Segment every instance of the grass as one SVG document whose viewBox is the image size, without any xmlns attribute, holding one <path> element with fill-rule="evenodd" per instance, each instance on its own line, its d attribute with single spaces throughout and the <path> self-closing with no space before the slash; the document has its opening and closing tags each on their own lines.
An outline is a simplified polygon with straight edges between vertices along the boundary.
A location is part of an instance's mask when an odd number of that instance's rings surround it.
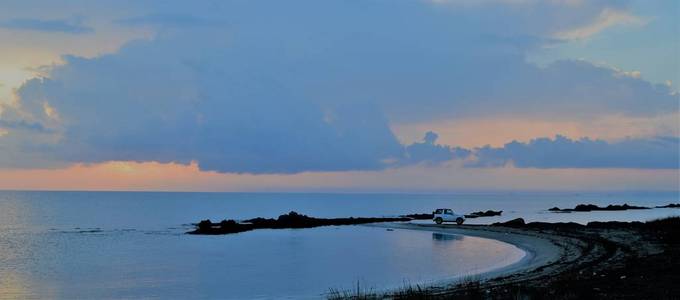
<svg viewBox="0 0 680 300">
<path fill-rule="evenodd" d="M 350 290 L 345 290 L 331 289 L 327 295 L 327 299 L 332 300 L 366 300 L 389 299 L 407 299 L 420 300 L 443 299 L 450 298 L 440 292 L 443 290 L 432 287 L 428 287 L 418 284 L 413 284 L 405 283 L 403 287 L 387 293 L 379 293 L 372 288 L 368 289 L 362 287 L 358 281 L 355 288 Z M 455 297 L 458 299 L 483 299 L 484 292 L 481 290 L 482 282 L 478 276 L 469 276 L 463 278 L 454 285 L 456 290 L 459 290 L 462 297 Z"/>
<path fill-rule="evenodd" d="M 382 299 L 381 295 L 380 295 L 371 288 L 367 289 L 361 286 L 359 281 L 357 281 L 355 289 L 351 290 L 340 290 L 331 288 L 327 296 L 327 299 L 332 300 L 367 300 Z"/>
</svg>

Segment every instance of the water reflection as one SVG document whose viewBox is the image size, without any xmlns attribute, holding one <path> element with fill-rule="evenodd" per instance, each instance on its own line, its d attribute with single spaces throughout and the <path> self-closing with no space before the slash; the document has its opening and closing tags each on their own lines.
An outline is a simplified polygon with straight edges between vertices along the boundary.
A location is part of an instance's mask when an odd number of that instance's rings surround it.
<svg viewBox="0 0 680 300">
<path fill-rule="evenodd" d="M 0 298 L 5 299 L 20 299 L 35 298 L 32 294 L 31 296 L 29 285 L 24 278 L 13 272 L 9 271 L 3 271 L 0 277 Z"/>
<path fill-rule="evenodd" d="M 458 241 L 462 240 L 463 237 L 459 235 L 451 234 L 447 234 L 435 232 L 433 232 L 432 235 L 432 239 L 437 242 L 443 242 Z"/>
</svg>

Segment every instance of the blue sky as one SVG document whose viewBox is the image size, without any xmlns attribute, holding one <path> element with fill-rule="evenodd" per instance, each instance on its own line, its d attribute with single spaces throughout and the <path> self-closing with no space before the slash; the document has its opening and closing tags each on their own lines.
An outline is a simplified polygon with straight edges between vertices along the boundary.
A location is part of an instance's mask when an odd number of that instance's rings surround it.
<svg viewBox="0 0 680 300">
<path fill-rule="evenodd" d="M 39 171 L 42 177 L 29 188 L 42 188 L 60 172 L 102 172 L 99 181 L 120 180 L 119 170 L 144 172 L 143 168 L 186 168 L 182 172 L 221 177 L 207 189 L 238 189 L 271 175 L 300 189 L 319 189 L 318 182 L 311 176 L 335 178 L 325 184 L 332 189 L 401 187 L 415 173 L 426 174 L 441 186 L 413 184 L 412 189 L 466 189 L 465 174 L 489 179 L 473 188 L 534 188 L 535 177 L 550 171 L 550 189 L 577 173 L 605 175 L 613 188 L 678 189 L 679 118 L 678 3 L 674 1 L 491 0 L 487 1 L 449 0 L 377 1 L 332 1 L 202 1 L 198 2 L 76 1 L 5 1 L 0 14 L 0 38 L 8 42 L 0 46 L 0 176 L 19 178 Z M 357 172 L 380 178 L 372 186 L 351 181 Z M 165 181 L 147 176 L 149 189 L 166 189 Z M 187 189 L 206 189 L 204 182 L 184 178 Z M 568 188 L 592 188 L 573 181 Z"/>
<path fill-rule="evenodd" d="M 559 59 L 577 58 L 600 64 L 608 65 L 626 70 L 638 70 L 644 79 L 657 83 L 663 83 L 669 80 L 672 82 L 673 89 L 677 91 L 680 87 L 680 72 L 678 68 L 680 47 L 678 40 L 680 33 L 677 17 L 680 13 L 680 9 L 677 1 L 631 1 L 628 8 L 643 20 L 644 26 L 621 26 L 604 29 L 600 34 L 581 41 L 560 44 L 559 46 L 547 48 L 534 54 L 532 58 L 540 63 L 553 61 Z"/>
</svg>

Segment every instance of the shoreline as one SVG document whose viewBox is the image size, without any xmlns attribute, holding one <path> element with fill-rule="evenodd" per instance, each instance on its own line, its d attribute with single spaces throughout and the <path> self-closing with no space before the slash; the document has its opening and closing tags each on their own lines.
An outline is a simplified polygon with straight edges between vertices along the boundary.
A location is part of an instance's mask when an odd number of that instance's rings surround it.
<svg viewBox="0 0 680 300">
<path fill-rule="evenodd" d="M 525 224 L 522 220 L 495 225 L 448 225 L 397 223 L 373 224 L 368 226 L 459 234 L 493 239 L 512 244 L 532 255 L 511 265 L 484 273 L 472 280 L 443 280 L 439 283 L 428 286 L 411 286 L 381 294 L 340 294 L 332 295 L 331 299 L 484 299 L 545 299 L 635 298 L 645 294 L 645 298 L 659 299 L 676 298 L 680 295 L 680 275 L 677 271 L 680 267 L 680 216 L 646 222 L 592 222 L 585 225 L 574 223 L 547 223 L 537 222 Z"/>
<path fill-rule="evenodd" d="M 577 258 L 575 246 L 578 242 L 570 238 L 537 233 L 533 233 L 506 227 L 494 227 L 486 225 L 465 225 L 401 223 L 376 223 L 364 225 L 366 226 L 407 230 L 413 230 L 453 234 L 476 237 L 494 240 L 512 245 L 525 252 L 525 256 L 519 260 L 510 264 L 484 272 L 470 275 L 483 281 L 509 276 L 527 275 L 539 268 L 550 270 L 549 266 L 561 261 L 566 262 Z M 452 280 L 448 279 L 436 280 L 436 284 L 451 284 Z"/>
</svg>

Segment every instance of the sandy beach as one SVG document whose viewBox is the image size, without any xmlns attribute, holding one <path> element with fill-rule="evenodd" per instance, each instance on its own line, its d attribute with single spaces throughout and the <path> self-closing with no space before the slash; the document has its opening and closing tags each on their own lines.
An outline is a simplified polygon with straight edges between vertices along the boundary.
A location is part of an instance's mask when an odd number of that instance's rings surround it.
<svg viewBox="0 0 680 300">
<path fill-rule="evenodd" d="M 678 262 L 678 218 L 644 223 L 638 222 L 594 222 L 584 225 L 573 223 L 535 223 L 491 226 L 487 225 L 447 225 L 400 223 L 389 223 L 370 225 L 389 228 L 428 231 L 489 238 L 512 244 L 525 251 L 528 255 L 516 263 L 478 276 L 472 281 L 445 282 L 430 287 L 397 291 L 386 297 L 405 299 L 443 299 L 452 297 L 466 299 L 515 299 L 519 296 L 530 299 L 540 299 L 548 297 L 555 299 L 603 298 L 627 298 L 642 294 L 651 299 L 673 298 L 680 294 L 679 288 L 673 283 L 680 279 L 677 270 Z"/>
<path fill-rule="evenodd" d="M 566 262 L 573 259 L 577 259 L 580 255 L 578 251 L 578 240 L 565 237 L 526 231 L 513 228 L 478 225 L 420 224 L 410 223 L 378 223 L 369 225 L 371 226 L 400 229 L 417 230 L 472 236 L 496 240 L 514 245 L 526 252 L 526 256 L 520 261 L 504 267 L 474 276 L 481 279 L 490 279 L 503 276 L 528 273 L 539 268 L 547 270 L 546 266 L 560 262 Z"/>
</svg>

